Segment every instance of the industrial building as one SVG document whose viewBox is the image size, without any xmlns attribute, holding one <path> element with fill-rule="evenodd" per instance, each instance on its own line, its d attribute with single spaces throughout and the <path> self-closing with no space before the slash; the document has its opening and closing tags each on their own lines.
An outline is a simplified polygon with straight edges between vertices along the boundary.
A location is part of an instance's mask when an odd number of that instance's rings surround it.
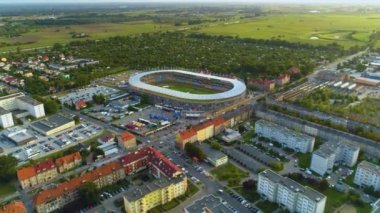
<svg viewBox="0 0 380 213">
<path fill-rule="evenodd" d="M 36 142 L 37 140 L 38 139 L 27 131 L 27 130 L 17 126 L 15 127 L 9 128 L 4 131 L 3 135 L 9 139 L 11 141 L 17 146 L 19 146 Z"/>
<path fill-rule="evenodd" d="M 14 124 L 12 113 L 12 111 L 18 110 L 25 111 L 22 115 L 30 115 L 34 117 L 35 118 L 40 118 L 44 116 L 45 116 L 45 112 L 43 104 L 29 97 L 22 93 L 16 93 L 1 97 L 0 98 L 0 127 L 5 128 L 13 126 Z"/>
<path fill-rule="evenodd" d="M 351 167 L 355 165 L 357 161 L 360 151 L 360 147 L 355 145 L 350 144 L 340 143 L 336 144 L 326 143 L 321 146 L 318 150 L 313 153 L 311 163 L 310 169 L 315 172 L 322 176 L 327 173 L 331 173 L 333 168 L 334 164 L 340 164 L 345 165 Z"/>
<path fill-rule="evenodd" d="M 357 167 L 354 179 L 354 183 L 362 187 L 373 187 L 375 191 L 380 191 L 380 166 L 379 166 L 367 161 L 362 161 Z"/>
<path fill-rule="evenodd" d="M 56 114 L 38 121 L 31 123 L 31 127 L 35 130 L 46 136 L 49 136 L 65 130 L 67 129 L 75 126 L 75 121 L 72 119 L 67 117 L 60 114 Z"/>
<path fill-rule="evenodd" d="M 289 178 L 280 175 L 269 169 L 259 173 L 257 191 L 262 197 L 262 198 L 278 204 L 283 208 L 287 209 L 290 212 L 315 213 L 323 213 L 325 208 L 327 197 L 315 190 L 307 186 L 304 186 Z"/>
<path fill-rule="evenodd" d="M 255 131 L 259 136 L 268 138 L 276 141 L 282 144 L 283 147 L 287 147 L 296 151 L 304 153 L 313 151 L 314 144 L 315 142 L 315 138 L 310 136 L 287 128 L 265 120 L 261 119 L 261 120 L 257 121 L 255 125 Z"/>
</svg>

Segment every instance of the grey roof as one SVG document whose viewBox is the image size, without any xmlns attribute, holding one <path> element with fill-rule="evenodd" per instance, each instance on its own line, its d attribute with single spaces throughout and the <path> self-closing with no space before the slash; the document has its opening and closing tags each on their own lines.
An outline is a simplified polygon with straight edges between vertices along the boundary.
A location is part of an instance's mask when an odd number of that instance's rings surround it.
<svg viewBox="0 0 380 213">
<path fill-rule="evenodd" d="M 327 144 L 324 144 L 317 150 L 312 154 L 315 154 L 324 158 L 330 157 L 331 155 L 335 154 L 336 148 L 334 145 L 326 143 Z"/>
<path fill-rule="evenodd" d="M 35 128 L 36 128 L 45 132 L 49 131 L 63 125 L 73 121 L 73 119 L 65 117 L 65 116 L 58 114 L 56 114 L 49 117 L 32 123 L 31 125 Z"/>
<path fill-rule="evenodd" d="M 129 84 L 134 87 L 144 90 L 150 91 L 164 95 L 172 96 L 180 99 L 195 100 L 201 101 L 214 100 L 220 100 L 227 99 L 238 96 L 242 94 L 246 91 L 246 85 L 241 81 L 237 79 L 233 79 L 216 76 L 211 75 L 192 72 L 180 70 L 156 70 L 158 71 L 153 71 L 138 73 L 134 75 L 129 78 Z M 194 94 L 172 90 L 167 88 L 156 86 L 142 82 L 141 78 L 147 75 L 154 74 L 156 73 L 179 73 L 212 79 L 218 80 L 231 83 L 233 86 L 233 88 L 225 92 L 218 93 L 214 94 Z"/>
<path fill-rule="evenodd" d="M 221 158 L 226 157 L 226 155 L 220 151 L 213 149 L 207 144 L 205 143 L 199 143 L 198 145 L 206 154 L 208 159 L 209 158 L 213 160 L 217 160 Z"/>
<path fill-rule="evenodd" d="M 31 105 L 36 106 L 41 104 L 40 102 L 28 96 L 22 96 L 17 98 L 22 101 Z"/>
<path fill-rule="evenodd" d="M 211 210 L 211 212 L 218 213 L 228 213 L 233 212 L 223 204 L 222 205 L 221 198 L 215 196 L 211 194 L 205 196 L 200 199 L 195 201 L 194 203 L 189 206 L 185 208 L 187 212 L 192 213 L 204 213 L 204 211 L 203 209 L 207 207 L 207 208 Z"/>
<path fill-rule="evenodd" d="M 0 97 L 0 101 L 3 100 L 10 99 L 8 98 L 13 98 L 23 96 L 25 95 L 22 93 L 12 93 L 14 94 L 10 94 L 5 96 Z"/>
<path fill-rule="evenodd" d="M 4 115 L 10 113 L 10 111 L 3 109 L 5 108 L 0 107 L 0 115 Z"/>
<path fill-rule="evenodd" d="M 318 202 L 323 199 L 327 197 L 326 196 L 313 189 L 309 187 L 305 187 L 297 182 L 287 177 L 284 177 L 273 171 L 269 169 L 268 169 L 258 174 L 260 175 L 258 176 L 264 176 L 266 177 L 273 182 L 276 183 L 280 184 L 295 192 L 297 192 L 307 197 L 311 200 L 317 201 Z"/>
<path fill-rule="evenodd" d="M 184 175 L 180 175 L 178 176 L 170 179 L 165 177 L 157 179 L 154 179 L 154 180 L 150 182 L 146 182 L 145 181 L 143 185 L 134 185 L 130 187 L 126 192 L 125 190 L 124 197 L 129 201 L 135 201 L 140 199 L 146 195 L 156 190 L 161 189 L 168 186 L 172 184 L 175 184 L 181 182 L 185 177 Z"/>
<path fill-rule="evenodd" d="M 286 127 L 269 121 L 263 119 L 259 119 L 255 124 L 256 126 L 260 125 L 266 127 L 277 130 L 283 134 L 287 135 L 291 135 L 293 137 L 297 137 L 297 138 L 305 140 L 305 142 L 307 142 L 314 139 L 314 137 L 308 135 L 301 132 L 298 132 L 294 130 L 290 129 Z"/>
</svg>

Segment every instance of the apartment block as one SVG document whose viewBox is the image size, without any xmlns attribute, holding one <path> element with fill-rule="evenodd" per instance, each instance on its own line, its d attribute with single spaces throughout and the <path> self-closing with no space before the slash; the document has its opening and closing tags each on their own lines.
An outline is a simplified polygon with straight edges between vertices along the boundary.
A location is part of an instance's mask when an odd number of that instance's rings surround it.
<svg viewBox="0 0 380 213">
<path fill-rule="evenodd" d="M 213 137 L 221 132 L 224 128 L 223 128 L 225 121 L 225 119 L 220 117 L 221 118 L 215 118 L 215 119 L 204 122 L 192 127 L 189 129 L 178 133 L 176 139 L 176 143 L 179 148 L 183 150 L 185 147 L 186 143 L 192 143 L 197 141 L 201 142 L 208 139 Z"/>
<path fill-rule="evenodd" d="M 187 177 L 184 175 L 180 175 L 173 178 L 168 178 L 164 177 L 145 184 L 141 186 L 135 186 L 128 189 L 124 196 L 124 202 L 125 208 L 127 213 L 144 213 L 153 208 L 160 205 L 167 203 L 171 201 L 175 198 L 180 196 L 186 193 L 187 187 Z"/>
<path fill-rule="evenodd" d="M 360 150 L 359 146 L 343 143 L 333 144 L 325 143 L 316 151 L 313 154 L 310 169 L 322 176 L 327 173 L 331 173 L 333 169 L 334 164 L 340 164 L 352 167 L 356 164 Z"/>
<path fill-rule="evenodd" d="M 169 194 L 167 198 L 163 198 L 162 202 L 166 202 L 171 199 L 182 194 L 182 190 L 187 190 L 187 180 L 185 185 L 182 181 L 175 182 L 175 180 L 183 180 L 178 177 L 187 178 L 182 175 L 182 170 L 169 160 L 160 152 L 154 148 L 149 146 L 146 146 L 128 154 L 115 161 L 106 164 L 102 166 L 70 180 L 59 184 L 55 187 L 39 192 L 34 199 L 34 202 L 38 213 L 48 213 L 61 209 L 66 205 L 78 199 L 78 189 L 83 183 L 90 182 L 94 182 L 99 189 L 115 183 L 120 180 L 124 179 L 128 175 L 134 174 L 147 168 L 151 174 L 162 182 L 153 182 L 156 184 L 145 183 L 143 184 L 151 189 L 158 184 L 162 184 L 163 187 L 155 188 L 158 190 Z M 143 195 L 144 199 L 149 201 L 155 199 L 149 197 L 152 195 Z M 158 192 L 153 189 L 152 193 L 156 196 Z M 170 184 L 166 185 L 167 180 Z"/>
<path fill-rule="evenodd" d="M 30 115 L 36 118 L 40 118 L 44 116 L 45 116 L 44 105 L 41 103 L 22 93 L 14 93 L 0 98 L 0 124 L 2 128 L 5 128 L 13 126 L 14 124 L 12 113 L 12 111 L 17 110 L 21 110 L 25 111 Z"/>
<path fill-rule="evenodd" d="M 47 160 L 33 166 L 26 167 L 21 169 L 17 171 L 17 175 L 22 188 L 25 189 L 36 186 L 36 185 L 40 184 L 45 183 L 57 177 L 58 173 L 57 169 L 53 161 L 51 160 Z"/>
<path fill-rule="evenodd" d="M 290 148 L 298 152 L 306 153 L 307 152 L 312 152 L 314 147 L 315 138 L 310 136 L 303 133 L 298 132 L 268 121 L 264 120 L 258 120 L 255 125 L 255 130 L 258 135 L 264 137 L 274 140 L 282 144 L 282 146 Z"/>
<path fill-rule="evenodd" d="M 27 210 L 23 202 L 19 200 L 15 200 L 5 205 L 1 206 L 0 207 L 0 213 L 27 213 Z"/>
<path fill-rule="evenodd" d="M 314 213 L 323 213 L 325 208 L 326 202 L 326 196 L 306 186 L 306 187 L 287 177 L 283 177 L 277 173 L 269 169 L 259 173 L 257 191 L 263 198 L 276 203 L 291 212 Z"/>
<path fill-rule="evenodd" d="M 135 147 L 137 143 L 136 142 L 136 137 L 132 133 L 126 132 L 124 132 L 116 136 L 116 139 L 118 143 L 119 147 L 127 149 Z"/>
<path fill-rule="evenodd" d="M 379 166 L 367 161 L 362 161 L 362 162 L 358 164 L 355 175 L 354 179 L 354 183 L 360 186 L 365 187 L 373 187 L 375 191 L 380 191 L 380 166 Z"/>
<path fill-rule="evenodd" d="M 75 153 L 70 154 L 62 157 L 55 160 L 55 163 L 60 173 L 63 173 L 76 167 L 81 165 L 82 161 L 82 160 L 81 156 L 79 152 L 75 152 Z"/>
</svg>

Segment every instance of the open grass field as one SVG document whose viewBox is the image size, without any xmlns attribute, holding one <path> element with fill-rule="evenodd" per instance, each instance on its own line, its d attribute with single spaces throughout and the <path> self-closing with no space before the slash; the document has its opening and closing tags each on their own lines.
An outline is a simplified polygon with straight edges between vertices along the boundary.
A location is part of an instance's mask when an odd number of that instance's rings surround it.
<svg viewBox="0 0 380 213">
<path fill-rule="evenodd" d="M 195 94 L 212 94 L 219 93 L 216 91 L 211 89 L 205 88 L 197 87 L 193 85 L 180 83 L 172 82 L 159 82 L 154 84 L 155 86 L 159 86 L 165 88 L 182 92 L 190 93 Z"/>
<path fill-rule="evenodd" d="M 272 15 L 255 18 L 248 21 L 226 23 L 222 23 L 205 26 L 195 31 L 215 35 L 222 35 L 237 36 L 244 38 L 268 39 L 272 38 L 285 40 L 293 42 L 299 42 L 317 45 L 324 45 L 335 42 L 347 48 L 357 45 L 364 45 L 369 41 L 369 37 L 374 30 L 380 30 L 380 14 L 352 14 L 348 15 L 342 14 L 285 14 L 283 15 Z M 310 38 L 315 37 L 314 40 Z"/>
<path fill-rule="evenodd" d="M 96 24 L 76 25 L 72 25 L 64 27 L 49 27 L 34 29 L 18 37 L 10 38 L 0 37 L 0 43 L 3 42 L 14 44 L 18 42 L 27 44 L 14 45 L 0 48 L 0 51 L 5 51 L 14 50 L 18 47 L 23 49 L 52 46 L 55 43 L 67 43 L 73 41 L 91 39 L 95 40 L 104 39 L 115 36 L 121 36 L 134 35 L 144 33 L 172 30 L 177 29 L 172 25 L 162 24 L 158 24 L 148 21 L 140 21 L 138 22 L 116 23 L 102 23 Z M 72 32 L 79 33 L 86 33 L 89 37 L 81 38 L 72 38 Z"/>
<path fill-rule="evenodd" d="M 233 187 L 240 186 L 240 184 L 243 178 L 245 178 L 249 176 L 249 173 L 240 169 L 233 164 L 229 162 L 229 163 L 219 166 L 219 167 L 212 170 L 211 169 L 211 174 L 215 176 L 219 181 L 227 181 L 229 187 Z"/>
</svg>

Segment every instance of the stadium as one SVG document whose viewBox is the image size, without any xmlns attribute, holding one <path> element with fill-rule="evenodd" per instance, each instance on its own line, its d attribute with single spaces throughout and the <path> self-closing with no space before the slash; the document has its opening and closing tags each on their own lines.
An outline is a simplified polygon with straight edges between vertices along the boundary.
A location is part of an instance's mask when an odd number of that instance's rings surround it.
<svg viewBox="0 0 380 213">
<path fill-rule="evenodd" d="M 132 91 L 141 94 L 147 95 L 153 100 L 155 104 L 175 106 L 183 108 L 188 108 L 192 110 L 207 110 L 209 109 L 227 105 L 242 99 L 246 93 L 246 85 L 240 80 L 233 78 L 229 78 L 181 70 L 155 70 L 157 71 L 152 71 L 137 73 L 133 75 L 129 78 L 129 85 Z"/>
</svg>

